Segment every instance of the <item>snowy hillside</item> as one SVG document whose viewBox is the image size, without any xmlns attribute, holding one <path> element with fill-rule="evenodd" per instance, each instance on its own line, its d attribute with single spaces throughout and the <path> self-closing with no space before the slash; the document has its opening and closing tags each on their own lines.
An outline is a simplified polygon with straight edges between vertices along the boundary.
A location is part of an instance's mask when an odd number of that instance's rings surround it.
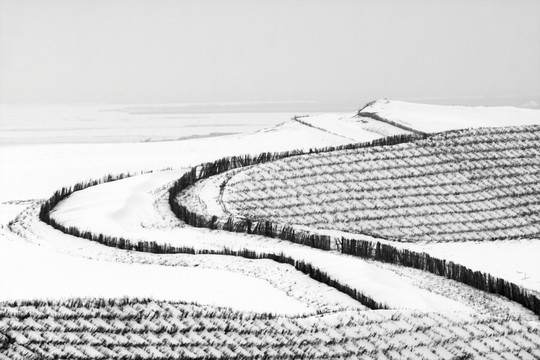
<svg viewBox="0 0 540 360">
<path fill-rule="evenodd" d="M 0 273 L 11 275 L 0 277 L 0 310 L 11 314 L 0 326 L 9 326 L 25 315 L 5 301 L 86 298 L 148 298 L 168 302 L 196 302 L 210 307 L 225 306 L 241 312 L 249 311 L 279 314 L 276 321 L 268 324 L 278 331 L 289 325 L 296 314 L 336 319 L 328 326 L 345 329 L 347 341 L 372 335 L 354 325 L 349 331 L 351 311 L 366 319 L 385 317 L 384 323 L 372 325 L 383 338 L 399 327 L 407 343 L 418 336 L 442 340 L 425 340 L 422 352 L 428 354 L 450 351 L 448 358 L 466 343 L 491 336 L 493 332 L 483 324 L 497 324 L 503 319 L 517 319 L 511 327 L 519 328 L 514 353 L 534 354 L 539 325 L 534 305 L 526 307 L 510 298 L 491 293 L 422 269 L 339 251 L 337 246 L 327 249 L 259 233 L 242 233 L 217 230 L 215 226 L 190 226 L 174 213 L 168 193 L 174 182 L 189 173 L 191 167 L 228 156 L 279 152 L 302 149 L 308 154 L 243 168 L 246 188 L 236 191 L 235 196 L 287 198 L 294 190 L 320 202 L 348 188 L 342 178 L 359 174 L 365 177 L 354 186 L 367 187 L 366 194 L 381 186 L 379 167 L 361 168 L 367 155 L 381 157 L 381 144 L 390 143 L 387 162 L 398 161 L 400 172 L 415 168 L 406 150 L 411 140 L 425 138 L 424 134 L 462 127 L 491 127 L 505 125 L 528 125 L 540 123 L 537 110 L 432 106 L 390 101 L 378 101 L 362 109 L 363 117 L 353 113 L 299 116 L 277 126 L 251 133 L 192 140 L 140 143 L 84 143 L 5 145 L 1 147 L 0 160 L 9 169 L 0 173 L 0 185 L 4 190 L 0 198 Z M 462 254 L 459 236 L 450 244 L 411 243 L 400 247 L 420 251 L 498 276 L 530 290 L 537 290 L 540 274 L 534 266 L 534 253 L 538 248 L 536 239 L 529 239 L 526 247 L 509 249 L 509 243 L 498 246 L 468 244 L 469 253 Z M 175 199 L 199 216 L 227 215 L 221 197 L 232 197 L 225 183 L 238 175 L 222 171 L 217 175 L 197 180 Z M 99 179 L 105 174 L 154 170 L 148 173 L 79 189 L 55 204 L 49 214 L 56 228 L 41 220 L 39 215 L 45 200 L 56 190 L 83 180 Z M 442 315 L 446 327 L 458 329 L 452 340 L 427 328 L 411 328 L 400 319 L 411 311 L 421 311 L 426 323 L 438 323 Z M 2 344 L 14 340 L 18 347 L 8 346 L 11 352 L 24 351 L 24 344 L 44 344 L 30 337 L 37 322 L 9 330 L 10 338 L 0 338 L 0 358 Z M 267 174 L 287 175 L 297 182 L 296 187 L 283 186 L 274 193 L 269 192 L 257 168 L 264 168 Z M 322 207 L 314 210 L 318 223 L 323 224 L 354 213 L 340 206 L 339 211 Z M 363 142 L 355 158 L 352 150 L 344 150 L 345 158 L 332 158 L 332 152 L 322 153 L 312 150 Z M 254 200 L 256 214 L 271 210 L 286 220 L 295 214 L 274 202 L 259 207 Z M 132 244 L 157 244 L 161 250 L 148 252 L 147 246 L 113 246 L 102 239 L 121 239 Z M 425 216 L 414 220 L 422 221 L 422 236 L 429 238 L 439 223 L 429 224 L 433 217 Z M 516 268 L 497 271 L 496 266 L 510 252 Z M 215 331 L 211 343 L 222 346 L 222 328 L 210 330 L 201 325 L 203 333 Z M 466 353 L 488 354 L 492 351 L 473 342 Z M 148 312 L 155 302 L 134 300 L 133 304 Z M 335 245 L 344 233 L 325 226 L 318 226 L 334 236 Z M 478 334 L 471 337 L 461 331 L 471 320 Z M 351 354 L 366 350 L 364 342 L 346 347 Z M 390 188 L 395 185 L 396 175 L 388 173 L 383 182 Z M 263 338 L 257 341 L 259 347 L 270 349 L 273 339 Z M 376 241 L 377 231 L 370 236 L 356 234 L 354 239 Z M 123 310 L 114 310 L 121 322 L 132 307 L 128 306 Z M 303 158 L 305 175 L 295 169 L 297 158 Z M 407 229 L 381 223 L 377 227 L 395 231 Z M 188 342 L 201 341 L 198 334 L 185 333 Z M 330 336 L 321 351 L 333 353 Z M 528 152 L 535 152 L 534 137 L 527 141 Z M 491 258 L 477 262 L 483 251 Z M 435 159 L 433 155 L 419 150 L 421 156 Z M 310 230 L 312 223 L 306 222 L 300 230 Z M 389 191 L 381 191 L 378 197 L 390 197 Z M 282 163 L 292 164 L 280 174 Z M 508 331 L 498 328 L 501 338 Z M 223 315 L 224 328 L 230 319 Z M 400 198 L 387 206 L 399 205 Z M 482 150 L 487 155 L 497 149 Z M 181 316 L 191 322 L 189 313 Z M 427 168 L 422 162 L 416 168 Z M 132 340 L 122 343 L 129 347 Z M 304 198 L 292 196 L 298 202 Z"/>
</svg>

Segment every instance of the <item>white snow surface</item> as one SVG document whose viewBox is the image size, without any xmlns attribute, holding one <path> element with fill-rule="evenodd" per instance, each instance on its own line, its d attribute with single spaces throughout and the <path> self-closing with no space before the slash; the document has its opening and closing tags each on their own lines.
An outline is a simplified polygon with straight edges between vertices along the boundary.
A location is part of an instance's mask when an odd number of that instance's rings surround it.
<svg viewBox="0 0 540 360">
<path fill-rule="evenodd" d="M 464 242 L 401 244 L 399 245 L 419 252 L 426 252 L 436 257 L 449 260 L 476 270 L 491 274 L 540 293 L 540 239 L 523 239 L 519 240 L 510 240 L 487 242 Z"/>
<path fill-rule="evenodd" d="M 14 220 L 13 231 L 8 231 L 4 222 L 0 227 L 0 247 L 5 250 L 0 255 L 0 300 L 78 297 L 82 296 L 123 297 L 150 297 L 156 299 L 193 301 L 201 303 L 232 307 L 241 310 L 287 314 L 310 313 L 319 310 L 333 310 L 345 308 L 364 309 L 364 307 L 350 297 L 314 280 L 285 264 L 279 264 L 269 260 L 252 260 L 230 256 L 177 254 L 171 255 L 142 253 L 112 248 L 62 233 L 38 220 L 39 202 L 34 202 Z M 247 299 L 238 300 L 247 289 L 250 293 Z M 272 302 L 274 295 L 278 301 Z M 216 280 L 220 285 L 214 287 Z"/>
<path fill-rule="evenodd" d="M 323 114 L 316 116 L 299 117 L 297 121 L 327 132 L 332 134 L 341 136 L 349 139 L 353 142 L 360 142 L 371 141 L 383 137 L 400 134 L 406 134 L 410 132 L 401 128 L 376 120 L 370 118 L 358 117 L 356 113 L 351 114 Z"/>
<path fill-rule="evenodd" d="M 383 118 L 416 130 L 428 133 L 432 133 L 450 130 L 483 127 L 517 126 L 522 125 L 540 125 L 540 110 L 534 109 L 527 109 L 511 107 L 490 107 L 446 106 L 411 103 L 402 101 L 388 100 L 379 100 L 361 111 L 375 114 Z"/>
<path fill-rule="evenodd" d="M 42 249 L 24 242 L 0 239 L 1 250 L 0 255 L 0 301 L 23 299 L 62 299 L 76 297 L 149 297 L 162 300 L 178 300 L 230 307 L 241 310 L 259 312 L 271 312 L 285 314 L 298 314 L 312 312 L 309 307 L 274 287 L 264 280 L 221 269 L 208 269 L 196 267 L 166 266 L 147 264 L 126 263 L 87 259 Z"/>
<path fill-rule="evenodd" d="M 116 174 L 129 171 L 134 172 L 142 170 L 173 168 L 178 169 L 231 155 L 256 154 L 267 151 L 283 151 L 301 148 L 306 149 L 317 147 L 343 145 L 355 141 L 291 121 L 275 127 L 253 133 L 192 140 L 140 143 L 98 143 L 64 144 L 12 145 L 0 146 L 0 163 L 9 169 L 0 173 L 0 189 L 6 189 L 0 192 L 0 201 L 15 200 L 47 197 L 61 187 L 92 178 L 99 178 L 106 174 Z"/>
</svg>

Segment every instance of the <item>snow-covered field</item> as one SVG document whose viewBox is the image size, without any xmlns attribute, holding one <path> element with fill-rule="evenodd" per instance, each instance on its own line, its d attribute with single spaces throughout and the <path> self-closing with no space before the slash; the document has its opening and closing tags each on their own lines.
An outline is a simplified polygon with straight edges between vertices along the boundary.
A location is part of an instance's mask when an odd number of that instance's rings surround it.
<svg viewBox="0 0 540 360">
<path fill-rule="evenodd" d="M 83 216 L 91 223 L 83 225 L 94 230 L 103 228 L 116 234 L 136 238 L 172 238 L 148 227 L 163 226 L 161 208 L 156 211 L 153 195 L 146 193 L 177 179 L 185 167 L 230 154 L 257 153 L 264 151 L 283 151 L 298 147 L 307 148 L 348 143 L 349 139 L 323 131 L 293 121 L 247 135 L 237 135 L 181 141 L 132 143 L 110 143 L 3 145 L 0 152 L 0 162 L 10 169 L 0 174 L 1 195 L 2 235 L 2 274 L 10 273 L 10 277 L 2 276 L 2 299 L 53 298 L 72 296 L 133 296 L 194 301 L 268 312 L 305 312 L 309 308 L 284 295 L 283 290 L 301 282 L 307 282 L 309 288 L 319 289 L 317 293 L 330 292 L 327 303 L 334 301 L 331 306 L 360 306 L 345 295 L 300 274 L 302 281 L 287 276 L 267 276 L 266 282 L 252 272 L 249 279 L 254 285 L 244 282 L 243 288 L 253 288 L 253 296 L 246 301 L 232 301 L 244 292 L 237 287 L 246 276 L 237 274 L 248 272 L 226 263 L 238 262 L 238 259 L 228 259 L 223 266 L 212 265 L 212 270 L 203 271 L 157 267 L 146 268 L 136 265 L 125 266 L 109 262 L 101 262 L 100 255 L 95 255 L 90 262 L 80 260 L 85 252 L 70 248 L 73 243 L 86 244 L 78 239 L 49 230 L 48 226 L 36 231 L 41 242 L 32 244 L 16 236 L 7 229 L 7 223 L 25 208 L 37 204 L 26 200 L 45 198 L 60 187 L 83 180 L 121 172 L 169 168 L 180 169 L 132 177 L 123 182 L 103 184 L 103 187 L 88 188 L 91 201 L 78 205 L 79 210 L 91 212 Z M 200 236 L 198 231 L 186 228 L 182 236 L 190 244 L 196 244 Z M 95 196 L 92 192 L 110 188 L 113 195 Z M 270 281 L 286 283 L 279 289 L 269 285 L 268 278 L 273 277 Z M 109 281 L 106 275 L 116 272 L 124 275 Z M 255 268 L 268 261 L 247 261 Z M 186 278 L 186 287 L 171 278 Z M 221 284 L 217 293 L 209 291 L 217 283 Z M 273 289 L 277 300 L 282 297 L 284 301 L 273 301 L 274 296 L 267 292 Z M 271 261 L 266 267 L 271 274 L 275 266 Z M 192 291 L 186 291 L 190 283 L 199 285 Z M 69 239 L 66 244 L 55 240 L 59 237 Z M 213 265 L 215 257 L 210 256 L 206 262 Z M 155 278 L 166 280 L 151 285 Z M 99 246 L 100 251 L 107 252 L 111 249 Z M 165 221 L 175 221 L 168 213 Z M 80 219 L 76 213 L 71 213 L 74 220 Z M 231 266 L 237 271 L 223 271 Z M 71 274 L 67 278 L 57 274 Z M 203 266 L 195 261 L 192 266 Z M 222 274 L 218 278 L 212 271 Z M 328 304 L 319 304 L 318 309 Z M 282 265 L 290 272 L 289 266 Z M 292 306 L 287 306 L 287 298 Z"/>
<path fill-rule="evenodd" d="M 252 250 L 258 253 L 283 255 L 316 267 L 335 280 L 393 309 L 474 316 L 478 314 L 493 316 L 515 316 L 537 325 L 537 317 L 523 307 L 504 298 L 422 271 L 312 248 L 268 237 L 189 227 L 176 218 L 168 204 L 168 188 L 193 165 L 232 155 L 251 154 L 342 145 L 410 133 L 409 127 L 422 132 L 437 132 L 455 128 L 534 124 L 540 124 L 540 110 L 440 107 L 399 102 L 378 101 L 361 111 L 377 114 L 381 119 L 357 116 L 353 113 L 300 117 L 256 132 L 176 141 L 110 142 L 99 137 L 79 141 L 79 129 L 69 135 L 74 142 L 54 139 L 61 131 L 61 119 L 53 137 L 35 144 L 27 144 L 32 128 L 24 129 L 27 141 L 16 137 L 4 141 L 0 148 L 0 164 L 7 170 L 0 174 L 0 300 L 61 299 L 76 297 L 149 297 L 159 300 L 192 302 L 233 308 L 242 311 L 268 312 L 288 315 L 347 310 L 370 311 L 351 297 L 296 270 L 293 266 L 263 259 L 257 260 L 221 255 L 154 254 L 120 250 L 62 233 L 39 221 L 38 214 L 41 201 L 63 186 L 109 174 L 147 170 L 152 172 L 98 185 L 73 193 L 51 212 L 51 217 L 60 224 L 103 235 L 189 247 L 199 250 Z M 538 240 L 516 242 L 478 243 L 422 243 L 401 245 L 500 276 L 530 289 L 540 291 L 540 268 L 537 263 Z M 213 214 L 223 210 L 216 201 L 222 180 L 210 178 L 190 188 L 191 205 Z M 151 132 L 154 140 L 172 139 L 176 134 L 169 127 Z M 258 115 L 261 123 L 281 123 L 272 114 Z M 144 140 L 139 136 L 149 130 L 143 128 L 123 140 Z M 229 132 L 246 132 L 249 114 L 239 120 L 244 127 Z M 497 266 L 503 259 L 514 263 L 513 267 Z M 215 119 L 235 119 L 233 113 Z"/>
</svg>

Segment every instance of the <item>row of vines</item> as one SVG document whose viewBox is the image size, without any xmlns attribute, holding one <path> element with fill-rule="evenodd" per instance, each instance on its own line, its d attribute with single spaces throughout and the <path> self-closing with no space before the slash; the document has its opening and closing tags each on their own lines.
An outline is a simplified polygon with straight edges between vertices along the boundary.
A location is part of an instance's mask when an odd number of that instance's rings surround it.
<svg viewBox="0 0 540 360">
<path fill-rule="evenodd" d="M 534 359 L 540 357 L 540 329 L 537 323 L 527 323 L 516 317 L 488 317 L 479 315 L 423 313 L 390 311 L 382 312 L 351 311 L 312 316 L 287 317 L 237 312 L 227 309 L 193 304 L 165 302 L 141 299 L 121 299 L 111 300 L 96 299 L 55 302 L 41 301 L 0 303 L 0 360 L 103 359 L 125 360 L 138 359 L 159 360 L 172 359 L 334 359 L 345 358 L 368 359 L 465 359 L 473 358 L 508 359 Z"/>
</svg>

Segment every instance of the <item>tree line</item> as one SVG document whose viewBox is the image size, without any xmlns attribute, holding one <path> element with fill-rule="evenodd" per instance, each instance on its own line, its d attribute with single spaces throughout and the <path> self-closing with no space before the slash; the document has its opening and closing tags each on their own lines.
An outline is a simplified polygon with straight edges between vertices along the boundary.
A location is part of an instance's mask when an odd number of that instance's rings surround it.
<svg viewBox="0 0 540 360">
<path fill-rule="evenodd" d="M 430 256 L 429 254 L 424 252 L 420 253 L 406 249 L 400 249 L 390 245 L 378 242 L 341 238 L 340 249 L 342 253 L 393 264 L 396 264 L 429 272 L 436 275 L 460 282 L 480 290 L 500 295 L 518 303 L 531 310 L 536 314 L 540 316 L 540 299 L 529 291 L 513 283 L 480 271 L 476 271 L 459 264 Z"/>
</svg>

